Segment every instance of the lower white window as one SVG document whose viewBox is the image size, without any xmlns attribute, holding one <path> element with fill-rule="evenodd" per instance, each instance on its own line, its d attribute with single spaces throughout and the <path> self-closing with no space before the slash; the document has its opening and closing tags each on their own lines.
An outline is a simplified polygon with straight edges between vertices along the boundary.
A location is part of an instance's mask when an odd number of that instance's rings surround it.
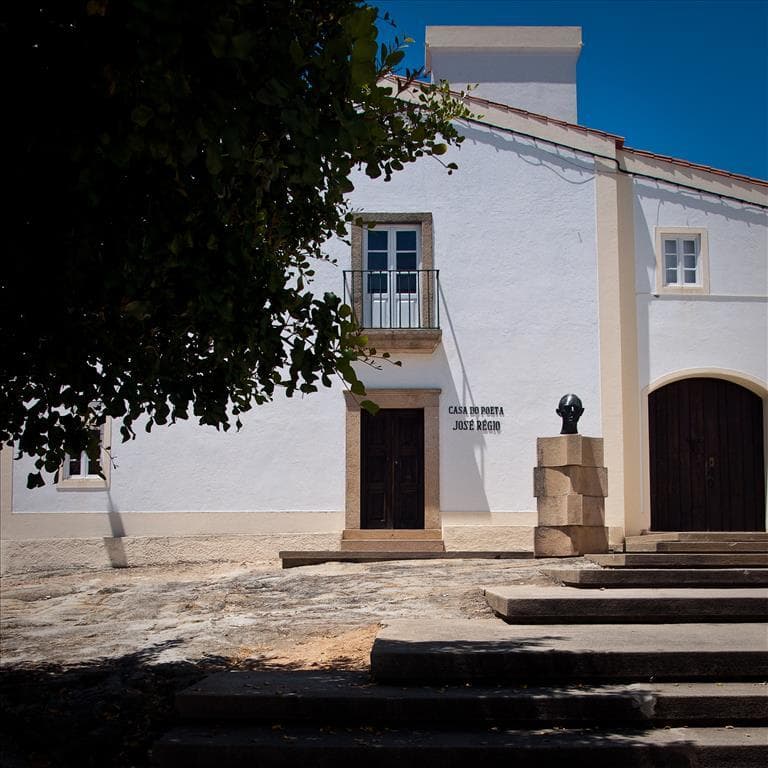
<svg viewBox="0 0 768 768">
<path fill-rule="evenodd" d="M 93 437 L 99 441 L 99 451 L 98 458 L 91 458 L 85 450 L 75 455 L 68 455 L 60 471 L 60 476 L 57 485 L 57 490 L 101 490 L 109 487 L 111 465 L 110 454 L 111 430 L 111 420 L 107 419 L 104 425 L 93 431 Z"/>
</svg>

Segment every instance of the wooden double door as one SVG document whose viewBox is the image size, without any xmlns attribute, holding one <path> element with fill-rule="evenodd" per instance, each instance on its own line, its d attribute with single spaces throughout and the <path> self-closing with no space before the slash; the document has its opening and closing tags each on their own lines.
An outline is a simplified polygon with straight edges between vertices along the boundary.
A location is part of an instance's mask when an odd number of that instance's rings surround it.
<svg viewBox="0 0 768 768">
<path fill-rule="evenodd" d="M 666 385 L 649 395 L 649 427 L 651 506 L 651 528 L 656 531 L 765 531 L 765 475 L 762 401 L 758 396 L 741 386 L 724 380 L 711 378 L 689 378 Z"/>
<path fill-rule="evenodd" d="M 424 523 L 424 409 L 382 409 L 374 416 L 364 411 L 361 414 L 361 528 L 366 529 L 423 529 Z"/>
</svg>

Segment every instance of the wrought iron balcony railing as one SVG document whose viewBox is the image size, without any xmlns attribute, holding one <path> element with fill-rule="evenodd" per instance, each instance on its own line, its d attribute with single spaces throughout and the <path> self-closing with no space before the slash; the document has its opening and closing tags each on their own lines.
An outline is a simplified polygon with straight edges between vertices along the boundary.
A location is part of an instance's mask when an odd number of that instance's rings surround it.
<svg viewBox="0 0 768 768">
<path fill-rule="evenodd" d="M 439 270 L 425 269 L 421 270 L 344 270 L 344 302 L 351 306 L 356 320 L 365 329 L 439 329 Z"/>
</svg>

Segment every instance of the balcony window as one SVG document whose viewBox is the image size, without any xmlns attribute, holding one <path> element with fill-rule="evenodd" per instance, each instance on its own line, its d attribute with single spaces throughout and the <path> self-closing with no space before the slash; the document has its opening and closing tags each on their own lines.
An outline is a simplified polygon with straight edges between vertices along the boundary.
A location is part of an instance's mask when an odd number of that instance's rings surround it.
<svg viewBox="0 0 768 768">
<path fill-rule="evenodd" d="M 371 345 L 385 350 L 433 351 L 440 339 L 439 320 L 439 291 L 438 272 L 433 268 L 432 247 L 432 216 L 427 213 L 410 214 L 366 214 L 359 217 L 352 229 L 352 269 L 344 271 L 344 299 L 353 309 L 356 318 L 364 329 Z"/>
</svg>

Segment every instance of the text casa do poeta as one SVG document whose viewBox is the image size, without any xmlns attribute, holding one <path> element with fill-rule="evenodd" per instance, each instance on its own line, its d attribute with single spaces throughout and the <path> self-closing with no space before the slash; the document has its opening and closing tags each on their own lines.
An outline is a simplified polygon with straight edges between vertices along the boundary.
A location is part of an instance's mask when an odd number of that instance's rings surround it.
<svg viewBox="0 0 768 768">
<path fill-rule="evenodd" d="M 504 417 L 504 407 L 495 405 L 474 406 L 456 405 L 450 405 L 447 412 L 452 415 L 471 418 L 464 418 L 456 419 L 452 427 L 452 431 L 500 432 L 502 421 L 490 417 Z"/>
</svg>

